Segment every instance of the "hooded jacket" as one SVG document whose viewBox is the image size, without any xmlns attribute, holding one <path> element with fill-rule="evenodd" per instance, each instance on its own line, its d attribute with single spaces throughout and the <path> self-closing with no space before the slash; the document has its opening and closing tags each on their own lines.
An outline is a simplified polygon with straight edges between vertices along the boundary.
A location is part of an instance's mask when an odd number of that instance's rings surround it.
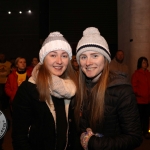
<svg viewBox="0 0 150 150">
<path fill-rule="evenodd" d="M 137 107 L 136 98 L 133 92 L 131 84 L 126 82 L 126 78 L 122 74 L 118 74 L 114 75 L 110 74 L 108 87 L 105 94 L 105 99 L 104 103 L 105 107 L 104 114 L 104 118 L 103 127 L 97 123 L 96 128 L 96 132 L 104 136 L 100 137 L 96 137 L 95 135 L 91 136 L 91 137 L 88 142 L 88 150 L 97 150 L 101 149 L 110 150 L 132 150 L 139 146 L 141 144 L 142 140 L 142 135 L 139 115 Z M 80 121 L 80 125 L 82 132 L 86 132 L 86 128 L 90 127 L 88 120 L 89 113 L 90 113 L 88 109 L 87 108 L 83 106 L 84 110 L 83 108 L 82 116 Z M 88 87 L 91 84 L 91 88 L 93 87 L 93 83 L 88 83 Z M 88 100 L 91 101 L 91 99 Z"/>
</svg>

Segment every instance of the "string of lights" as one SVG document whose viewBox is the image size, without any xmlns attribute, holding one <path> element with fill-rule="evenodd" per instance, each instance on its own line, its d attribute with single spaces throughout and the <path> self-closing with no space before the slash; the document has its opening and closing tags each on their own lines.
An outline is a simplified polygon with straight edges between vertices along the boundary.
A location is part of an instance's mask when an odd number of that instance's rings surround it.
<svg viewBox="0 0 150 150">
<path fill-rule="evenodd" d="M 15 13 L 21 14 L 26 13 L 31 14 L 33 12 L 31 10 L 23 11 L 11 11 L 11 10 L 6 13 L 10 15 L 13 14 L 17 14 Z"/>
<path fill-rule="evenodd" d="M 30 10 L 0 10 L 0 15 L 12 15 L 10 14 L 15 15 L 13 14 L 17 15 L 15 14 L 21 14 L 19 15 L 24 14 L 29 14 L 27 15 L 32 14 L 34 13 L 32 12 L 36 13 L 35 12 L 29 9 Z"/>
</svg>

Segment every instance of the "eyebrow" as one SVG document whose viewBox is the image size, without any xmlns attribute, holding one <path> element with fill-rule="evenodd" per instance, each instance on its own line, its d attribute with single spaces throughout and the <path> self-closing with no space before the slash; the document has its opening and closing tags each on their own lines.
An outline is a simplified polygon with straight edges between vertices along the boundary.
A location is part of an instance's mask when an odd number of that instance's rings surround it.
<svg viewBox="0 0 150 150">
<path fill-rule="evenodd" d="M 90 53 L 93 54 L 101 54 L 98 52 L 93 52 L 95 53 Z"/>
<path fill-rule="evenodd" d="M 97 54 L 101 54 L 98 52 L 93 52 L 95 53 L 90 53 L 90 55 Z M 83 55 L 87 55 L 85 54 L 82 54 L 79 56 Z"/>
<path fill-rule="evenodd" d="M 57 53 L 56 51 L 52 51 L 50 52 Z M 66 53 L 67 55 L 67 52 L 62 52 L 62 54 Z"/>
</svg>

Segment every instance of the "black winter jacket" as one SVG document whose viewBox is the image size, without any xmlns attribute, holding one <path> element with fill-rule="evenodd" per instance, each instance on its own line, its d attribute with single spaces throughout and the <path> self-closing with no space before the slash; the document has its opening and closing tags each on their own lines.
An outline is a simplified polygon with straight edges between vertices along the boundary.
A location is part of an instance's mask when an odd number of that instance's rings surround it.
<svg viewBox="0 0 150 150">
<path fill-rule="evenodd" d="M 67 127 L 67 123 L 64 104 L 64 100 L 63 99 L 59 99 L 55 97 L 52 97 L 54 103 L 56 114 L 56 127 L 58 128 L 55 128 L 55 122 L 51 112 L 50 111 L 46 103 L 44 102 L 40 102 L 39 99 L 39 95 L 35 84 L 34 84 L 30 82 L 26 81 L 21 84 L 21 85 L 18 90 L 13 103 L 13 115 L 12 132 L 12 136 L 13 146 L 14 150 L 63 150 L 65 149 L 66 141 L 68 141 L 67 148 L 67 150 L 76 150 L 76 143 L 74 146 L 73 144 L 77 138 L 75 137 L 77 132 L 75 126 L 74 121 L 72 117 L 73 113 L 71 104 L 69 105 L 68 124 L 69 129 L 68 131 L 68 135 L 66 135 Z M 58 111 L 62 111 L 59 114 L 59 119 L 57 119 L 57 113 Z"/>
<path fill-rule="evenodd" d="M 131 85 L 124 82 L 121 83 L 121 79 L 118 83 L 116 80 L 109 84 L 109 86 L 106 91 L 105 98 L 104 123 L 102 129 L 97 123 L 96 129 L 96 133 L 99 133 L 103 135 L 103 137 L 97 137 L 94 135 L 89 139 L 88 146 L 88 150 L 132 150 L 140 145 L 142 141 L 142 135 L 140 123 L 139 113 L 137 107 L 136 99 L 132 89 Z M 81 130 L 85 132 L 86 128 L 90 127 L 90 126 L 87 120 L 88 120 L 89 112 L 86 107 L 83 106 L 83 110 L 80 124 Z M 88 99 L 89 101 L 92 99 Z"/>
</svg>

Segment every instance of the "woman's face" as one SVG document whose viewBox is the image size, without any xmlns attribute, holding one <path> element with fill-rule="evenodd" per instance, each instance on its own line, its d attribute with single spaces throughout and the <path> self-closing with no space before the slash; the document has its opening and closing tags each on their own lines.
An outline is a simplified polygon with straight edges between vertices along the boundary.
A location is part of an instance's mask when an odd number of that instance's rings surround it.
<svg viewBox="0 0 150 150">
<path fill-rule="evenodd" d="M 17 63 L 16 65 L 19 71 L 24 71 L 26 68 L 26 60 L 24 58 L 20 58 Z"/>
<path fill-rule="evenodd" d="M 141 68 L 145 70 L 146 68 L 147 70 L 148 65 L 146 60 L 143 59 L 142 63 Z"/>
<path fill-rule="evenodd" d="M 83 52 L 80 56 L 79 60 L 80 64 L 82 70 L 88 78 L 93 78 L 100 74 L 102 71 L 104 67 L 104 60 L 105 60 L 103 55 L 95 51 L 85 51 L 87 52 Z"/>
<path fill-rule="evenodd" d="M 68 65 L 69 59 L 68 53 L 66 51 L 62 50 L 55 50 L 57 51 L 53 51 L 47 54 L 44 60 L 44 62 L 48 68 L 49 70 L 53 75 L 60 76 L 63 74 L 66 69 Z"/>
</svg>

